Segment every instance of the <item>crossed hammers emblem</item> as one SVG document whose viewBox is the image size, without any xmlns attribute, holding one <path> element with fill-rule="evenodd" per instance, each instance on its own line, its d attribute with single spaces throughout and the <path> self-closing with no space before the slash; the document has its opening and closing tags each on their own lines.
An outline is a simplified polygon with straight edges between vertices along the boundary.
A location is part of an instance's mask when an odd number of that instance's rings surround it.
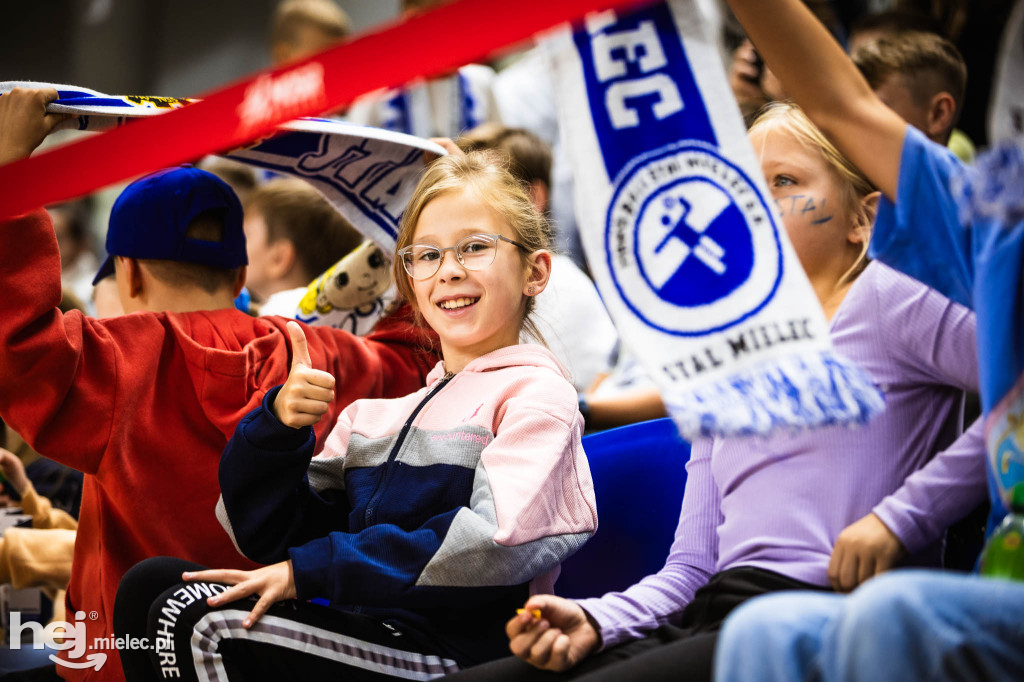
<svg viewBox="0 0 1024 682">
<path fill-rule="evenodd" d="M 705 233 L 714 221 L 710 220 L 701 220 L 693 224 L 689 221 L 692 205 L 683 198 L 678 196 L 664 199 L 666 209 L 670 209 L 676 200 L 684 208 L 681 216 L 655 248 L 655 253 L 660 253 L 670 240 L 678 240 L 681 257 L 680 266 L 690 255 L 694 256 L 715 273 L 721 276 L 727 268 L 722 259 L 726 253 L 723 247 Z M 669 226 L 673 221 L 667 213 L 661 219 L 664 225 Z"/>
</svg>

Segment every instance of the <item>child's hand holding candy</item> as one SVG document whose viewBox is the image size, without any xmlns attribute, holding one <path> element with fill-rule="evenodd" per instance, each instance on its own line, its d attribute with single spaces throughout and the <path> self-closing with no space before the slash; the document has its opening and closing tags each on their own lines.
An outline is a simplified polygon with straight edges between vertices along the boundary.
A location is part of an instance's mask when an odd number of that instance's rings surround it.
<svg viewBox="0 0 1024 682">
<path fill-rule="evenodd" d="M 601 636 L 596 626 L 584 609 L 576 602 L 552 595 L 537 595 L 530 598 L 526 603 L 506 625 L 506 632 L 510 640 L 510 650 L 517 656 L 539 668 L 558 672 L 566 670 L 577 664 L 600 646 Z"/>
</svg>

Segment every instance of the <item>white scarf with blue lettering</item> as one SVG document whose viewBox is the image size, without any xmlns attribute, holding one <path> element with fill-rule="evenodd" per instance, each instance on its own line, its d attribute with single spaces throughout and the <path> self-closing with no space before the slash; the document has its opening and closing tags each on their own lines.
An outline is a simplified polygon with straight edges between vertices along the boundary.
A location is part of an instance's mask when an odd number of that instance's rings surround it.
<svg viewBox="0 0 1024 682">
<path fill-rule="evenodd" d="M 574 167 L 577 211 L 583 244 L 596 282 L 626 345 L 647 366 L 683 436 L 764 434 L 776 429 L 863 422 L 883 408 L 882 396 L 863 370 L 832 352 L 827 321 L 782 226 L 752 150 L 713 42 L 704 35 L 701 16 L 692 1 L 672 0 L 621 17 L 610 11 L 589 15 L 582 30 L 557 34 L 547 41 L 554 61 L 560 122 Z"/>
<path fill-rule="evenodd" d="M 410 198 L 425 164 L 424 151 L 440 156 L 448 153 L 439 145 L 411 135 L 328 119 L 302 118 L 283 125 L 279 134 L 224 153 L 226 157 L 269 170 L 299 177 L 311 183 L 356 229 L 379 245 L 386 255 L 394 252 L 400 216 Z M 72 115 L 59 128 L 100 132 L 122 124 L 134 118 L 161 114 L 196 100 L 161 97 L 109 95 L 81 87 L 47 83 L 11 81 L 0 83 L 0 95 L 16 87 L 55 88 L 59 98 L 47 106 L 47 112 Z"/>
</svg>

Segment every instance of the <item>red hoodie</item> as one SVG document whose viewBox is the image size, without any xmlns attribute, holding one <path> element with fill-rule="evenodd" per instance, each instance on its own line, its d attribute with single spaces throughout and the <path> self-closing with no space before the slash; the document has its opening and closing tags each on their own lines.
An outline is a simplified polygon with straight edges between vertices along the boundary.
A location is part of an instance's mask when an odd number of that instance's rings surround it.
<svg viewBox="0 0 1024 682">
<path fill-rule="evenodd" d="M 86 647 L 96 638 L 114 636 L 112 621 L 115 594 L 123 572 L 147 556 L 177 556 L 214 567 L 255 567 L 236 552 L 215 516 L 220 455 L 241 417 L 258 406 L 267 391 L 286 380 L 292 358 L 284 318 L 253 318 L 233 309 L 173 314 L 138 313 L 100 321 L 74 312 L 62 315 L 57 308 L 61 295 L 59 250 L 49 218 L 42 209 L 0 224 L 0 416 L 41 454 L 86 473 L 71 581 L 68 590 L 68 621 L 79 611 L 85 612 Z M 319 440 L 333 427 L 338 413 L 356 398 L 403 396 L 420 388 L 435 358 L 421 351 L 425 337 L 406 316 L 392 316 L 366 339 L 324 327 L 305 328 L 313 367 L 331 372 L 337 379 L 335 404 L 316 429 Z M 117 649 L 88 650 L 108 654 L 100 671 L 57 666 L 64 679 L 123 680 Z"/>
</svg>

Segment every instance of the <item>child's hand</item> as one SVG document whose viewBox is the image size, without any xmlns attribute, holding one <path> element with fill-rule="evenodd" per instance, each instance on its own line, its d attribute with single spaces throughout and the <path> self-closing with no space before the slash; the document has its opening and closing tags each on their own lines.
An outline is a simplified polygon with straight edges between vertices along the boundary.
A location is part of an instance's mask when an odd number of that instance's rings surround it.
<svg viewBox="0 0 1024 682">
<path fill-rule="evenodd" d="M 15 88 L 0 97 L 0 165 L 26 157 L 35 149 L 57 124 L 67 119 L 68 115 L 46 114 L 45 106 L 58 97 L 57 91 L 51 88 L 37 89 Z"/>
<path fill-rule="evenodd" d="M 207 599 L 208 606 L 220 606 L 257 593 L 261 597 L 243 623 L 245 629 L 251 628 L 274 603 L 297 597 L 292 564 L 290 560 L 251 571 L 224 569 L 182 573 L 182 578 L 187 581 L 199 581 L 221 583 L 234 586 L 224 592 Z"/>
<path fill-rule="evenodd" d="M 455 144 L 455 142 L 449 138 L 439 137 L 429 138 L 429 141 L 439 145 L 445 149 L 449 155 L 461 156 L 465 156 L 465 152 Z M 432 152 L 424 151 L 423 156 L 425 164 L 429 164 L 440 157 Z"/>
<path fill-rule="evenodd" d="M 287 325 L 292 346 L 293 359 L 288 379 L 277 395 L 272 406 L 272 411 L 281 422 L 293 428 L 299 428 L 316 424 L 328 410 L 335 397 L 334 389 L 335 379 L 331 374 L 312 368 L 306 339 L 302 329 L 298 323 L 290 321 Z"/>
<path fill-rule="evenodd" d="M 512 653 L 540 669 L 560 672 L 573 667 L 597 649 L 601 640 L 600 635 L 581 606 L 573 601 L 551 595 L 538 595 L 530 598 L 516 616 L 509 620 L 506 627 Z"/>
<path fill-rule="evenodd" d="M 0 448 L 0 469 L 2 469 L 4 475 L 10 482 L 14 489 L 19 495 L 24 496 L 27 491 L 30 484 L 21 461 L 15 454 L 5 449 Z"/>
<path fill-rule="evenodd" d="M 849 592 L 868 579 L 889 569 L 906 554 L 906 550 L 897 536 L 874 514 L 870 513 L 847 527 L 837 537 L 827 571 L 827 575 L 834 589 L 839 592 Z"/>
<path fill-rule="evenodd" d="M 764 95 L 761 83 L 763 72 L 763 64 L 760 60 L 752 43 L 747 39 L 734 51 L 728 71 L 729 82 L 734 95 L 739 102 L 751 100 L 764 100 Z"/>
</svg>

